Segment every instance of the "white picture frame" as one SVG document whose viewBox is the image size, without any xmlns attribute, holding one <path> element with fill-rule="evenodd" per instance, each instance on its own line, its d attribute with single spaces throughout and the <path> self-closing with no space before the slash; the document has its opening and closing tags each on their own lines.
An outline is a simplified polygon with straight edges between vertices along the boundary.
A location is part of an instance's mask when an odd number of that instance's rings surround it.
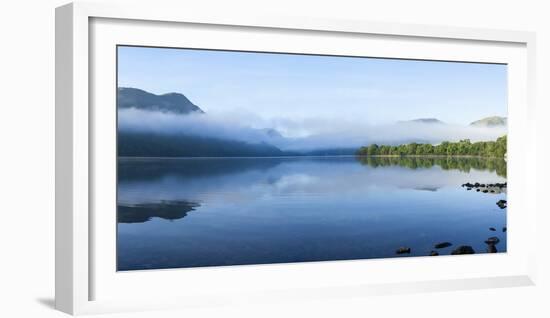
<svg viewBox="0 0 550 318">
<path fill-rule="evenodd" d="M 106 4 L 78 2 L 56 9 L 56 309 L 72 314 L 80 314 L 231 303 L 250 301 L 269 302 L 414 292 L 521 286 L 535 284 L 536 255 L 529 241 L 535 236 L 537 211 L 535 193 L 524 190 L 537 182 L 536 166 L 534 162 L 536 121 L 534 106 L 535 34 L 528 32 L 493 30 L 322 19 L 282 16 L 215 15 L 208 11 L 190 10 L 183 4 L 170 7 L 154 7 L 142 4 L 125 7 L 113 2 Z M 115 82 L 113 45 L 126 44 L 181 47 L 190 40 L 196 46 L 212 48 L 338 54 L 365 55 L 384 57 L 506 63 L 510 65 L 509 120 L 509 241 L 508 252 L 501 255 L 479 255 L 452 257 L 349 261 L 209 268 L 185 270 L 159 270 L 147 272 L 117 273 L 113 267 L 113 231 L 109 226 L 115 215 L 93 213 L 95 208 L 112 204 L 114 186 L 113 125 L 115 108 L 95 105 L 113 105 Z M 251 43 L 246 37 L 231 44 L 223 43 L 219 32 L 232 39 L 252 33 L 260 37 Z M 358 38 L 369 43 L 368 51 L 357 42 Z M 99 237 L 93 234 L 100 229 L 108 234 Z M 269 41 L 258 39 L 265 36 L 271 37 Z M 175 34 L 188 35 L 176 39 Z M 112 127 L 100 131 L 97 127 Z M 301 41 L 308 36 L 312 41 Z M 308 42 L 309 47 L 299 45 Z"/>
</svg>

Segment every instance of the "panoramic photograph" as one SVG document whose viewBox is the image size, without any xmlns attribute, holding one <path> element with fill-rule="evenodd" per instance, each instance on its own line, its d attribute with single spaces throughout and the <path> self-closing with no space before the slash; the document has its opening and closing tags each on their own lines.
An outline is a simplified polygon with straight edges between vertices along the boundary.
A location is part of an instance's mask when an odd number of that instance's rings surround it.
<svg viewBox="0 0 550 318">
<path fill-rule="evenodd" d="M 117 271 L 180 268 L 414 257 L 460 257 L 466 254 L 506 253 L 507 247 L 507 65 L 497 64 L 416 60 L 381 58 L 131 46 L 117 46 Z"/>
</svg>

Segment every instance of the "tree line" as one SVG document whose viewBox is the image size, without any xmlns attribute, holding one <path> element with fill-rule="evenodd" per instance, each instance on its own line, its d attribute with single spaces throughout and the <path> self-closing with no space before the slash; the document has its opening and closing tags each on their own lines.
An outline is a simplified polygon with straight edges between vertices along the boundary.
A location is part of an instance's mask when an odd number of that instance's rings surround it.
<svg viewBox="0 0 550 318">
<path fill-rule="evenodd" d="M 393 146 L 389 145 L 382 145 L 372 144 L 368 146 L 364 146 L 357 150 L 356 154 L 360 156 L 427 156 L 431 155 L 438 156 L 474 156 L 485 157 L 504 158 L 507 152 L 507 136 L 503 136 L 494 141 L 482 141 L 473 143 L 468 139 L 461 140 L 457 142 L 451 142 L 445 141 L 437 145 L 425 143 L 412 143 Z"/>
</svg>

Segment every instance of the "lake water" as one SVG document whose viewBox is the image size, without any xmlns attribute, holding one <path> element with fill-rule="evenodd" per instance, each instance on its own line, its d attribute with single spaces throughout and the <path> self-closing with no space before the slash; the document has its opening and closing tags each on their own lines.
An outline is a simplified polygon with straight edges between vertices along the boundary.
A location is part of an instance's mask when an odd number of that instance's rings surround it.
<svg viewBox="0 0 550 318">
<path fill-rule="evenodd" d="M 371 158 L 339 157 L 294 157 L 283 158 L 157 159 L 118 159 L 118 229 L 117 248 L 118 270 L 151 269 L 358 259 L 425 256 L 436 250 L 440 255 L 447 255 L 458 246 L 469 245 L 478 253 L 487 253 L 487 245 L 483 242 L 490 237 L 497 237 L 501 240 L 496 246 L 498 252 L 506 252 L 506 210 L 498 207 L 495 202 L 506 198 L 505 193 L 488 193 L 469 191 L 461 185 L 467 182 L 493 183 L 506 181 L 505 161 L 474 158 Z M 433 245 L 441 242 L 451 242 L 452 246 L 435 250 Z M 395 254 L 398 247 L 410 247 L 410 254 Z"/>
</svg>

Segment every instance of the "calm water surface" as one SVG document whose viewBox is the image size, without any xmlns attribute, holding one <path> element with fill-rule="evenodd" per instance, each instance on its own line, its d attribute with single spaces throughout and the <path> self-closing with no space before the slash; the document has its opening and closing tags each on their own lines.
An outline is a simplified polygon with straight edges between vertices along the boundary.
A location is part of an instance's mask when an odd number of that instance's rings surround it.
<svg viewBox="0 0 550 318">
<path fill-rule="evenodd" d="M 150 269 L 293 262 L 419 256 L 429 255 L 437 242 L 451 242 L 453 246 L 437 250 L 443 256 L 461 245 L 471 245 L 477 253 L 485 253 L 488 247 L 484 242 L 488 237 L 497 236 L 501 241 L 496 245 L 498 252 L 506 252 L 506 209 L 500 209 L 495 203 L 507 195 L 468 191 L 460 185 L 467 182 L 492 183 L 506 181 L 504 161 L 474 158 L 404 158 L 297 157 L 289 158 L 159 159 L 119 159 L 118 208 L 118 270 Z M 400 246 L 411 247 L 411 254 L 395 255 Z"/>
</svg>

